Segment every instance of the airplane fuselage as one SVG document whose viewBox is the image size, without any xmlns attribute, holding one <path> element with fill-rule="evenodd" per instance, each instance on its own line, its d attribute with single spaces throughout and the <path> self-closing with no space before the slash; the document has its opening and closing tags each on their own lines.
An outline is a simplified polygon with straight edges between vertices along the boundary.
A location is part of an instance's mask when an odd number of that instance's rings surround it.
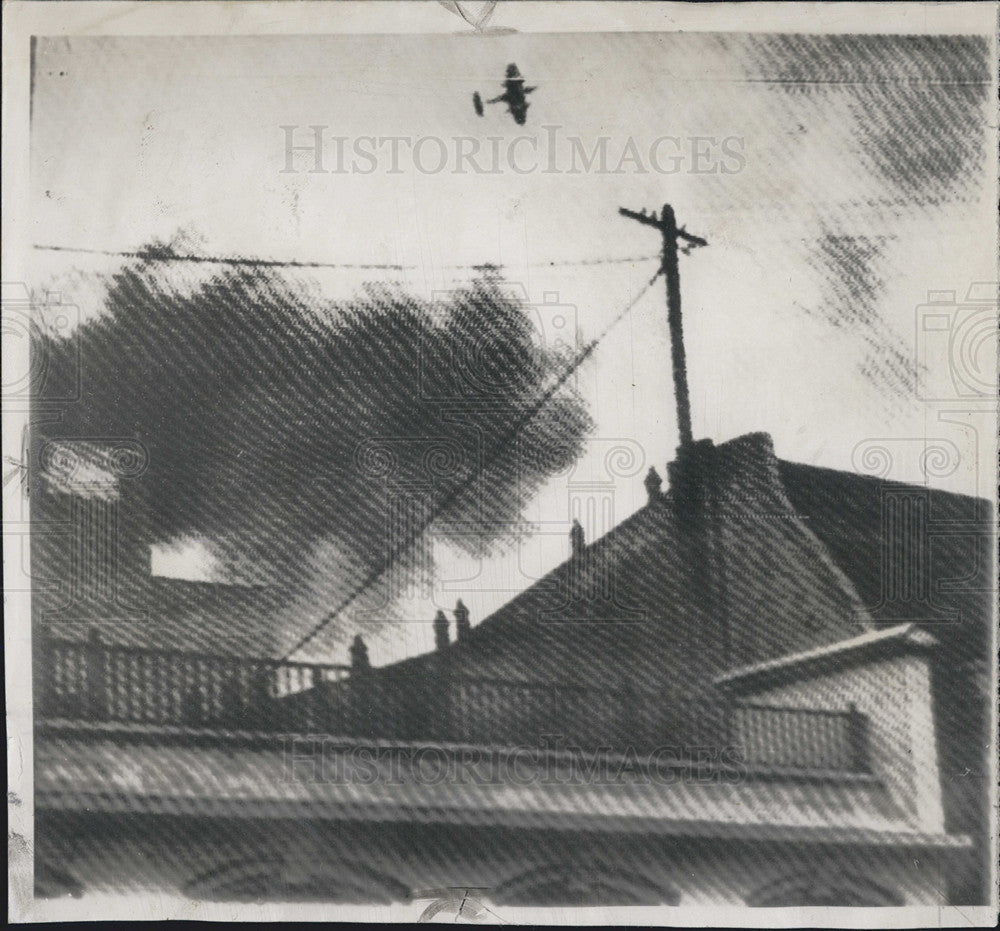
<svg viewBox="0 0 1000 931">
<path fill-rule="evenodd" d="M 503 98 L 508 103 L 508 109 L 517 124 L 523 125 L 526 120 L 526 113 L 528 106 L 523 79 L 510 79 L 504 82 L 505 90 Z"/>
<path fill-rule="evenodd" d="M 506 103 L 509 111 L 517 124 L 522 125 L 526 122 L 526 115 L 529 105 L 526 98 L 528 94 L 536 89 L 532 87 L 525 87 L 524 80 L 520 75 L 516 65 L 510 65 L 507 72 L 508 76 L 503 83 L 505 89 L 503 94 L 485 102 L 491 104 L 502 102 Z M 474 105 L 478 115 L 482 115 L 483 104 L 477 92 L 473 98 Z"/>
</svg>

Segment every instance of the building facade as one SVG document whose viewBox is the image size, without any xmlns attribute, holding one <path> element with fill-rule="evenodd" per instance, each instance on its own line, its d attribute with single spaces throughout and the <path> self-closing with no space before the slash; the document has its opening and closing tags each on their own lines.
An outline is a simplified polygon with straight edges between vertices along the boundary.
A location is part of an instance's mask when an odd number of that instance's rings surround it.
<svg viewBox="0 0 1000 931">
<path fill-rule="evenodd" d="M 565 563 L 489 617 L 475 623 L 462 603 L 436 619 L 436 651 L 375 669 L 359 636 L 342 666 L 128 644 L 100 629 L 85 638 L 40 628 L 36 643 L 36 893 L 44 896 L 158 888 L 199 899 L 370 902 L 410 901 L 427 890 L 474 889 L 484 901 L 510 905 L 660 904 L 835 905 L 980 904 L 987 902 L 987 696 L 974 672 L 989 650 L 991 520 L 987 502 L 782 462 L 763 433 L 716 445 L 704 441 L 682 450 L 669 470 L 669 489 L 651 472 L 646 506 L 592 543 L 574 526 Z"/>
</svg>

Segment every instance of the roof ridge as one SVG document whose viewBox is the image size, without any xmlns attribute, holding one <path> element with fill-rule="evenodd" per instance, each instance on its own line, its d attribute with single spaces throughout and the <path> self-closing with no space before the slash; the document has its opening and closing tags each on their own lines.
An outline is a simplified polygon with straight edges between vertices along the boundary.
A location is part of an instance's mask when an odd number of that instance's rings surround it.
<svg viewBox="0 0 1000 931">
<path fill-rule="evenodd" d="M 854 583 L 838 565 L 828 547 L 801 516 L 790 496 L 780 473 L 779 466 L 780 460 L 771 446 L 765 464 L 771 480 L 772 487 L 783 505 L 787 507 L 791 525 L 795 528 L 822 564 L 833 577 L 850 602 L 852 610 L 856 619 L 870 628 L 875 628 L 874 620 L 865 605 Z"/>
<path fill-rule="evenodd" d="M 883 476 L 873 475 L 791 460 L 775 457 L 779 466 L 789 466 L 794 468 L 803 469 L 818 473 L 829 473 L 852 480 L 868 483 L 882 483 L 915 491 L 925 491 L 934 495 L 973 502 L 981 502 L 987 504 L 995 504 L 989 498 L 952 491 L 906 481 L 891 479 Z"/>
</svg>

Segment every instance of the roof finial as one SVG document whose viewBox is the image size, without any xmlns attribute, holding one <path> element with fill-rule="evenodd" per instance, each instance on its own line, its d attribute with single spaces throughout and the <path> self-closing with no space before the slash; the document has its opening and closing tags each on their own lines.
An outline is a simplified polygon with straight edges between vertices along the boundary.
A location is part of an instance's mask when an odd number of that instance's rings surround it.
<svg viewBox="0 0 1000 931">
<path fill-rule="evenodd" d="M 456 621 L 456 635 L 458 641 L 462 641 L 467 637 L 471 630 L 469 609 L 465 606 L 462 600 L 458 599 L 454 610 L 454 614 Z"/>
<path fill-rule="evenodd" d="M 662 479 L 657 470 L 651 466 L 644 480 L 644 485 L 650 502 L 657 500 L 661 497 L 662 491 Z"/>
<path fill-rule="evenodd" d="M 449 623 L 443 611 L 439 609 L 436 613 L 433 623 L 436 650 L 440 651 L 445 650 L 449 644 Z"/>
<path fill-rule="evenodd" d="M 364 642 L 362 636 L 358 633 L 349 649 L 352 673 L 360 673 L 367 672 L 370 668 L 370 664 L 367 645 Z"/>
</svg>

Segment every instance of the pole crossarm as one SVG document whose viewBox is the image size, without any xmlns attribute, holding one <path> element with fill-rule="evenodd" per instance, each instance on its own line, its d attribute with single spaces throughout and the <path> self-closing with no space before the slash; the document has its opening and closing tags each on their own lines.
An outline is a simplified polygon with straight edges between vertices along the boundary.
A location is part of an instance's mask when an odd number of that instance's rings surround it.
<svg viewBox="0 0 1000 931">
<path fill-rule="evenodd" d="M 700 247 L 709 245 L 706 239 L 687 233 L 684 227 L 682 227 L 677 229 L 677 236 L 683 239 L 689 244 L 689 248 Z"/>
<path fill-rule="evenodd" d="M 658 218 L 655 212 L 650 214 L 644 209 L 638 212 L 625 208 L 619 208 L 619 213 L 626 217 L 656 228 L 663 232 L 670 231 L 664 218 Z M 693 247 L 707 246 L 708 242 L 704 238 L 693 235 L 687 232 L 685 227 L 679 227 L 674 230 L 676 236 L 683 239 Z"/>
<path fill-rule="evenodd" d="M 657 217 L 655 211 L 651 215 L 643 208 L 640 213 L 626 208 L 619 208 L 619 213 L 622 215 L 648 225 L 653 226 L 659 229 L 663 229 L 663 221 Z"/>
</svg>

